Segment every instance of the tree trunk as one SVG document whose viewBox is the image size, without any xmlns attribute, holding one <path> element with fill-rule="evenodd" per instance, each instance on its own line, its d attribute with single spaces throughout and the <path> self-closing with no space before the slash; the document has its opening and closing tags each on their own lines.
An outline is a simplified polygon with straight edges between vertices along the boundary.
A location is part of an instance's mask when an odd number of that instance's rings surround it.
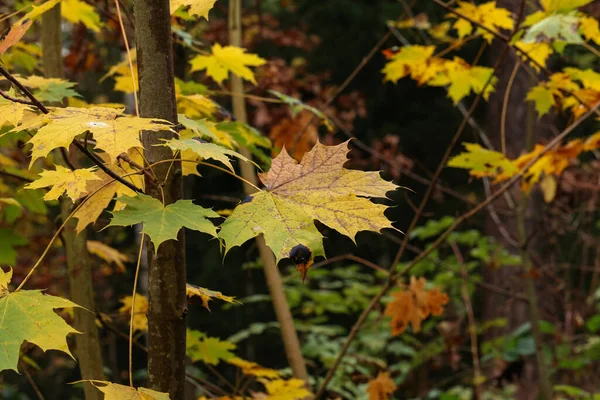
<svg viewBox="0 0 600 400">
<path fill-rule="evenodd" d="M 258 250 L 264 265 L 264 272 L 276 315 L 279 323 L 286 356 L 293 373 L 294 377 L 308 382 L 308 375 L 294 323 L 284 291 L 283 285 L 274 254 L 267 246 L 263 236 L 256 238 Z M 231 45 L 241 47 L 242 28 L 241 23 L 241 0 L 230 0 L 229 7 L 229 33 Z M 235 117 L 239 122 L 247 123 L 245 104 L 243 82 L 239 76 L 231 74 L 233 112 Z M 243 178 L 256 185 L 258 181 L 254 168 L 250 163 L 241 162 L 241 174 Z M 244 190 L 246 194 L 252 194 L 256 190 L 251 186 L 244 183 Z M 240 148 L 240 152 L 246 157 L 251 158 L 249 151 L 244 148 Z"/>
<path fill-rule="evenodd" d="M 87 247 L 87 231 L 76 234 L 74 221 L 70 221 L 63 230 L 63 236 L 69 277 L 71 300 L 85 308 L 74 308 L 74 328 L 84 334 L 75 336 L 75 351 L 81 375 L 82 380 L 105 380 L 98 329 L 95 322 L 95 306 L 91 262 Z M 42 17 L 42 59 L 45 76 L 51 78 L 63 78 L 63 69 L 61 31 L 61 6 L 59 2 L 54 8 L 46 12 Z M 85 399 L 90 400 L 99 400 L 103 399 L 103 394 L 90 385 L 84 385 Z M 63 220 L 69 216 L 73 209 L 73 205 L 69 198 L 63 197 L 61 201 L 61 211 Z M 74 157 L 77 153 L 71 153 Z"/>
<path fill-rule="evenodd" d="M 527 200 L 519 187 L 515 186 L 510 193 L 511 201 L 504 196 L 494 203 L 494 207 L 513 208 L 514 217 L 503 217 L 502 222 L 515 241 L 523 244 L 523 248 L 509 242 L 489 215 L 486 216 L 486 232 L 509 250 L 523 257 L 523 269 L 506 266 L 498 268 L 489 268 L 484 271 L 485 282 L 513 292 L 527 294 L 529 304 L 488 291 L 484 294 L 483 321 L 506 317 L 507 323 L 503 329 L 493 329 L 486 333 L 487 340 L 508 333 L 524 323 L 531 322 L 537 349 L 537 368 L 532 361 L 527 363 L 518 394 L 518 399 L 534 399 L 538 390 L 541 396 L 548 396 L 550 383 L 540 350 L 542 340 L 537 324 L 540 318 L 552 311 L 555 303 L 548 290 L 544 291 L 543 278 L 532 283 L 533 276 L 529 272 L 533 254 L 546 254 L 545 244 L 540 240 L 540 234 L 543 230 L 541 217 L 544 204 L 538 193 L 534 190 Z M 540 120 L 531 103 L 524 99 L 533 82 L 525 66 L 517 66 L 519 62 L 513 51 L 508 53 L 497 74 L 498 78 L 495 92 L 490 98 L 487 116 L 487 128 L 496 150 L 500 151 L 504 148 L 508 157 L 513 159 L 531 149 L 532 145 L 551 136 L 550 124 L 546 118 Z M 522 0 L 504 0 L 498 2 L 498 6 L 510 9 L 515 15 L 520 10 Z M 505 44 L 500 42 L 495 42 L 490 53 L 494 58 Z M 507 89 L 510 91 L 505 111 L 505 97 Z M 505 123 L 503 144 L 501 126 Z M 544 309 L 539 310 L 537 305 L 544 305 Z"/>
<path fill-rule="evenodd" d="M 179 233 L 177 241 L 169 240 L 161 245 L 156 253 L 153 244 L 149 243 L 147 253 L 149 264 L 148 293 L 149 308 L 148 313 L 148 368 L 149 388 L 169 393 L 172 400 L 184 399 L 185 381 L 186 319 L 187 310 L 186 295 L 186 274 L 184 233 L 183 228 Z M 136 42 L 140 90 L 140 116 L 145 117 L 160 118 L 176 123 L 177 119 L 174 84 L 173 56 L 171 40 L 170 9 L 169 0 L 137 0 L 134 5 Z M 181 167 L 180 163 L 166 163 L 154 167 L 159 185 L 146 181 L 147 193 L 168 205 L 182 198 L 183 189 Z M 149 163 L 172 158 L 172 152 L 169 148 L 155 145 L 161 143 L 159 139 L 171 139 L 173 134 L 166 132 L 155 133 L 145 132 L 142 139 L 145 151 L 145 156 Z"/>
</svg>

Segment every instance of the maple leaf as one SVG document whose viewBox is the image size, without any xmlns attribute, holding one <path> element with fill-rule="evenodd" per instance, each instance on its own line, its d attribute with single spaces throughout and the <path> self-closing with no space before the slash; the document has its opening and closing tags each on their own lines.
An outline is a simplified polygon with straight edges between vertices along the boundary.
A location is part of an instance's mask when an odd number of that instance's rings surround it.
<svg viewBox="0 0 600 400">
<path fill-rule="evenodd" d="M 219 85 L 227 77 L 229 71 L 236 75 L 255 84 L 256 82 L 253 72 L 247 67 L 252 66 L 258 66 L 262 65 L 267 61 L 254 54 L 245 53 L 245 49 L 234 46 L 227 46 L 223 47 L 217 43 L 212 46 L 212 55 L 207 56 L 203 55 L 199 55 L 190 60 L 192 72 L 206 69 L 208 75 L 212 77 Z"/>
<path fill-rule="evenodd" d="M 367 391 L 369 395 L 369 400 L 388 400 L 393 393 L 397 389 L 396 385 L 390 377 L 388 372 L 379 372 L 376 378 L 369 381 Z"/>
<path fill-rule="evenodd" d="M 567 12 L 583 6 L 592 2 L 594 0 L 540 0 L 540 3 L 545 12 L 549 14 L 555 12 Z"/>
<path fill-rule="evenodd" d="M 0 271 L 0 307 L 2 314 L 0 321 L 0 371 L 10 369 L 17 371 L 18 359 L 21 345 L 25 341 L 36 345 L 45 351 L 50 350 L 60 350 L 73 357 L 68 348 L 66 337 L 69 333 L 79 333 L 54 312 L 54 309 L 62 308 L 79 307 L 78 305 L 64 298 L 42 294 L 42 290 L 22 290 L 15 292 L 9 292 L 8 285 L 12 279 L 12 269 L 8 272 Z"/>
<path fill-rule="evenodd" d="M 230 303 L 234 303 L 237 302 L 234 297 L 224 295 L 220 292 L 215 291 L 211 290 L 205 288 L 190 284 L 186 284 L 186 292 L 187 296 L 191 298 L 195 296 L 199 297 L 202 301 L 204 307 L 210 311 L 208 304 L 209 301 L 214 298 Z"/>
<path fill-rule="evenodd" d="M 579 15 L 574 12 L 566 14 L 554 14 L 550 15 L 536 23 L 528 29 L 522 40 L 525 43 L 530 43 L 547 42 L 557 40 L 573 44 L 580 44 L 584 42 L 578 31 L 579 23 Z"/>
<path fill-rule="evenodd" d="M 204 17 L 207 21 L 209 18 L 209 12 L 213 7 L 216 1 L 217 0 L 170 0 L 170 9 L 172 14 L 180 8 L 180 7 L 185 6 L 183 7 L 189 6 L 189 14 L 195 15 L 199 17 Z"/>
<path fill-rule="evenodd" d="M 133 320 L 133 327 L 134 331 L 147 332 L 148 328 L 147 311 L 148 313 L 148 301 L 146 297 L 140 294 L 136 294 L 135 299 L 135 304 Z M 128 322 L 131 315 L 131 311 L 133 299 L 133 296 L 125 296 L 119 301 L 124 304 L 119 308 L 118 312 L 128 316 Z"/>
<path fill-rule="evenodd" d="M 522 41 L 518 41 L 514 46 L 520 54 L 519 54 L 524 61 L 528 61 L 533 69 L 539 72 L 540 70 L 540 66 L 545 67 L 548 59 L 550 55 L 554 52 L 550 44 L 546 43 L 525 43 Z M 525 52 L 529 57 L 525 56 Z M 530 59 L 534 61 L 532 63 Z"/>
<path fill-rule="evenodd" d="M 396 189 L 396 185 L 381 178 L 379 172 L 369 172 L 343 169 L 349 150 L 348 141 L 336 146 L 326 146 L 319 143 L 308 153 L 299 164 L 284 150 L 273 160 L 270 171 L 259 175 L 265 189 L 244 199 L 222 225 L 219 235 L 226 242 L 226 252 L 254 237 L 263 234 L 267 244 L 274 252 L 278 261 L 291 255 L 293 250 L 303 247 L 309 249 L 310 257 L 302 257 L 308 259 L 324 254 L 322 236 L 316 228 L 313 220 L 318 220 L 333 229 L 353 239 L 358 232 L 364 230 L 379 231 L 384 228 L 394 228 L 384 214 L 386 205 L 374 204 L 366 198 L 373 197 L 385 197 L 386 193 Z"/>
<path fill-rule="evenodd" d="M 588 16 L 584 16 L 579 19 L 580 27 L 580 31 L 584 38 L 588 41 L 592 41 L 599 45 L 600 45 L 600 26 L 599 21 L 595 18 Z"/>
<path fill-rule="evenodd" d="M 169 393 L 160 392 L 142 387 L 136 388 L 113 383 L 106 381 L 88 380 L 83 382 L 88 382 L 90 383 L 104 394 L 104 400 L 169 400 L 170 398 Z"/>
<path fill-rule="evenodd" d="M 226 361 L 236 356 L 231 351 L 236 349 L 236 344 L 226 341 L 221 341 L 220 339 L 212 337 L 208 337 L 205 333 L 195 330 L 188 329 L 186 333 L 186 355 L 194 362 L 201 361 L 207 364 L 216 365 L 222 360 Z"/>
<path fill-rule="evenodd" d="M 147 234 L 154 244 L 155 252 L 163 241 L 177 238 L 177 232 L 183 227 L 217 236 L 215 226 L 206 218 L 219 218 L 218 214 L 212 210 L 193 204 L 191 200 L 180 200 L 165 207 L 155 198 L 139 193 L 136 197 L 122 197 L 118 199 L 126 205 L 125 210 L 112 212 L 113 216 L 108 226 L 128 226 L 143 223 L 142 233 Z"/>
<path fill-rule="evenodd" d="M 435 46 L 428 46 L 413 45 L 402 47 L 390 60 L 385 66 L 382 71 L 384 75 L 384 81 L 390 81 L 395 83 L 400 79 L 409 75 L 420 84 L 425 83 L 437 73 L 437 70 L 430 68 L 438 64 L 429 65 L 429 62 L 432 57 L 435 50 Z"/>
<path fill-rule="evenodd" d="M 276 379 L 280 378 L 281 374 L 276 370 L 264 367 L 254 362 L 247 361 L 242 359 L 238 357 L 233 357 L 235 358 L 230 358 L 224 361 L 241 369 L 243 374 L 246 375 L 271 379 Z"/>
<path fill-rule="evenodd" d="M 234 151 L 212 143 L 203 142 L 190 138 L 183 138 L 175 139 L 165 141 L 165 145 L 175 151 L 182 151 L 189 150 L 196 156 L 191 159 L 193 160 L 212 159 L 220 162 L 227 166 L 230 171 L 234 172 L 234 169 L 228 157 L 234 157 L 247 162 L 251 162 L 249 159 Z"/>
<path fill-rule="evenodd" d="M 530 89 L 527 95 L 526 99 L 535 102 L 535 106 L 537 111 L 540 116 L 548 112 L 551 107 L 558 102 L 562 101 L 564 97 L 563 91 L 567 91 L 569 92 L 579 89 L 578 85 L 571 80 L 571 75 L 565 72 L 559 72 L 551 75 L 549 80 L 545 82 L 541 82 L 536 86 Z"/>
<path fill-rule="evenodd" d="M 125 272 L 125 262 L 130 262 L 131 260 L 127 255 L 123 254 L 116 249 L 109 246 L 100 241 L 88 240 L 86 243 L 86 247 L 90 254 L 94 254 L 106 262 L 110 264 L 115 264 L 119 272 Z"/>
<path fill-rule="evenodd" d="M 33 93 L 37 99 L 41 101 L 58 102 L 62 101 L 66 97 L 76 97 L 80 95 L 71 88 L 76 85 L 74 82 L 70 82 L 63 79 L 55 78 L 47 78 L 35 75 L 31 75 L 31 76 L 20 78 L 20 83 L 29 88 L 33 89 Z"/>
<path fill-rule="evenodd" d="M 269 139 L 261 134 L 258 130 L 247 124 L 236 121 L 226 121 L 217 124 L 216 128 L 219 135 L 218 142 L 229 147 L 226 142 L 223 135 L 227 135 L 229 140 L 233 144 L 237 144 L 237 147 L 243 147 L 250 151 L 263 165 L 270 165 L 271 160 L 270 157 L 266 156 L 262 149 L 271 149 L 272 145 Z"/>
<path fill-rule="evenodd" d="M 68 148 L 69 144 L 80 134 L 88 131 L 92 133 L 96 143 L 96 148 L 104 151 L 113 162 L 119 155 L 133 148 L 142 148 L 140 137 L 140 131 L 151 131 L 172 130 L 169 126 L 158 122 L 167 122 L 145 118 L 120 116 L 120 111 L 112 108 L 101 107 L 81 108 L 67 107 L 54 109 L 48 114 L 42 115 L 36 120 L 31 122 L 32 126 L 43 125 L 29 142 L 33 145 L 30 166 L 39 158 L 47 156 L 53 149 L 61 147 Z M 18 127 L 22 130 L 26 128 Z"/>
<path fill-rule="evenodd" d="M 455 10 L 466 17 L 479 23 L 489 29 L 496 32 L 502 29 L 510 30 L 513 29 L 514 23 L 510 11 L 496 6 L 496 1 L 492 1 L 477 5 L 467 1 L 459 1 L 458 6 Z M 446 16 L 448 18 L 455 18 L 458 20 L 453 24 L 453 28 L 457 30 L 459 38 L 463 38 L 472 33 L 473 29 L 472 23 L 468 19 L 457 17 L 455 14 L 451 13 Z M 479 27 L 476 30 L 490 43 L 493 38 L 493 34 Z"/>
<path fill-rule="evenodd" d="M 15 102 L 5 101 L 2 98 L 0 101 L 0 127 L 6 124 L 16 126 L 22 121 L 24 114 L 28 111 L 32 111 L 31 107 L 27 105 Z"/>
<path fill-rule="evenodd" d="M 454 60 L 445 63 L 445 69 L 429 81 L 428 84 L 434 86 L 444 86 L 449 85 L 448 90 L 448 95 L 453 101 L 455 105 L 459 102 L 472 91 L 475 93 L 479 93 L 483 90 L 485 85 L 493 74 L 493 69 L 487 67 L 471 66 L 459 57 L 455 57 Z M 494 88 L 497 78 L 493 77 L 485 89 L 483 96 L 486 101 Z"/>
<path fill-rule="evenodd" d="M 265 387 L 268 394 L 267 398 L 270 400 L 300 400 L 312 397 L 312 394 L 306 387 L 306 382 L 301 379 L 294 378 L 286 380 L 280 379 L 271 380 L 265 379 L 258 379 Z"/>
<path fill-rule="evenodd" d="M 306 153 L 312 149 L 318 140 L 318 126 L 313 120 L 313 115 L 307 111 L 302 111 L 292 119 L 284 119 L 276 125 L 272 127 L 269 136 L 274 143 L 273 156 L 277 155 L 277 150 L 285 147 L 294 149 L 293 156 L 299 162 Z"/>
<path fill-rule="evenodd" d="M 88 181 L 97 180 L 101 180 L 95 173 L 96 167 L 71 170 L 57 164 L 55 171 L 49 170 L 45 170 L 40 173 L 40 178 L 32 182 L 25 185 L 24 188 L 29 189 L 36 189 L 50 187 L 52 188 L 44 195 L 43 199 L 47 201 L 52 200 L 57 200 L 62 194 L 66 192 L 67 196 L 74 202 L 83 196 L 87 194 L 86 190 Z"/>
<path fill-rule="evenodd" d="M 105 209 L 108 207 L 111 201 L 115 196 L 119 197 L 121 196 L 132 197 L 137 194 L 128 187 L 115 180 L 99 169 L 96 173 L 100 180 L 87 181 L 86 194 L 94 194 L 74 212 L 73 218 L 78 220 L 76 227 L 78 233 L 82 231 L 90 224 L 94 223 Z M 122 176 L 134 171 L 126 162 L 121 163 L 109 164 L 110 169 Z M 125 178 L 135 186 L 143 189 L 144 185 L 143 177 L 140 175 L 131 175 Z M 143 165 L 143 157 L 135 148 L 127 153 L 129 157 L 140 165 Z M 126 206 L 117 200 L 113 210 L 121 210 Z"/>
<path fill-rule="evenodd" d="M 392 335 L 397 335 L 405 331 L 410 323 L 414 333 L 420 332 L 422 321 L 430 315 L 441 315 L 443 311 L 443 305 L 447 304 L 449 297 L 444 293 L 440 292 L 437 288 L 427 291 L 425 289 L 425 279 L 421 278 L 417 279 L 411 275 L 410 285 L 408 290 L 401 290 L 393 293 L 393 299 L 385 308 L 384 315 L 393 317 L 390 322 L 392 331 Z"/>
<path fill-rule="evenodd" d="M 95 11 L 94 7 L 80 0 L 62 0 L 61 14 L 64 19 L 74 24 L 81 23 L 87 28 L 97 33 L 104 25 L 101 20 L 99 15 Z"/>
<path fill-rule="evenodd" d="M 511 176 L 518 172 L 518 169 L 513 162 L 501 153 L 483 148 L 479 144 L 471 143 L 462 143 L 467 151 L 450 159 L 447 165 L 450 167 L 468 169 L 471 175 L 480 177 L 485 176 L 494 176 L 502 174 Z"/>
</svg>

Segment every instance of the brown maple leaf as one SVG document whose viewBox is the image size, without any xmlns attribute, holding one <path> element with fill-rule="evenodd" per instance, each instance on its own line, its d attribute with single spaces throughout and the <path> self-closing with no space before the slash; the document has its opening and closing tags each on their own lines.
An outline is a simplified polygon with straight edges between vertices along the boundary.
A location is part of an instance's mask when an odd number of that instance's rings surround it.
<svg viewBox="0 0 600 400">
<path fill-rule="evenodd" d="M 376 378 L 369 381 L 367 392 L 369 395 L 369 400 L 387 400 L 391 397 L 389 396 L 398 388 L 393 381 L 389 376 L 389 372 L 379 372 Z"/>
<path fill-rule="evenodd" d="M 448 296 L 437 288 L 434 288 L 428 291 L 425 288 L 426 278 L 419 278 L 411 277 L 411 281 L 408 290 L 395 292 L 393 295 L 393 301 L 388 304 L 383 314 L 392 317 L 390 324 L 393 336 L 403 333 L 410 323 L 414 332 L 420 332 L 422 321 L 430 315 L 441 315 L 443 312 L 443 307 L 449 300 Z"/>
</svg>

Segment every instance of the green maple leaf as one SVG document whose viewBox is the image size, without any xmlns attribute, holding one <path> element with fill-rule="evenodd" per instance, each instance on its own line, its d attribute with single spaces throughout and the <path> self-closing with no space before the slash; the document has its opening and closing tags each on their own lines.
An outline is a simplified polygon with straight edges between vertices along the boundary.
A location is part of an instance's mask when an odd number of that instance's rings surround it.
<svg viewBox="0 0 600 400">
<path fill-rule="evenodd" d="M 236 357 L 230 350 L 235 350 L 236 345 L 230 342 L 221 340 L 213 337 L 209 337 L 203 332 L 187 329 L 186 348 L 186 355 L 194 362 L 201 361 L 207 364 L 217 365 L 222 360 L 226 360 Z"/>
<path fill-rule="evenodd" d="M 244 199 L 222 225 L 219 235 L 226 243 L 226 252 L 263 233 L 267 245 L 273 250 L 278 261 L 287 257 L 305 259 L 324 254 L 321 234 L 317 229 L 313 221 L 317 220 L 354 240 L 356 234 L 360 231 L 368 230 L 378 232 L 384 228 L 393 228 L 384 213 L 388 206 L 371 202 L 368 198 L 374 197 L 385 198 L 387 192 L 395 190 L 398 186 L 382 179 L 379 172 L 373 171 L 369 172 L 345 169 L 343 166 L 347 160 L 348 142 L 335 146 L 327 146 L 317 143 L 311 151 L 307 153 L 299 164 L 284 150 L 274 159 L 270 171 L 259 176 L 266 189 Z"/>
<path fill-rule="evenodd" d="M 118 199 L 127 206 L 121 211 L 113 212 L 113 218 L 108 226 L 128 226 L 143 223 L 142 233 L 147 234 L 155 245 L 155 252 L 163 241 L 177 238 L 177 234 L 182 227 L 204 232 L 216 237 L 216 227 L 206 218 L 220 218 L 219 214 L 210 209 L 206 209 L 197 205 L 193 204 L 191 200 L 181 200 L 164 207 L 160 201 L 148 195 L 140 194 L 135 197 L 122 197 Z"/>
<path fill-rule="evenodd" d="M 69 333 L 80 333 L 69 325 L 58 315 L 53 310 L 58 308 L 75 307 L 80 307 L 67 299 L 43 294 L 41 290 L 23 290 L 16 292 L 9 292 L 8 285 L 12 278 L 12 270 L 5 272 L 0 269 L 0 371 L 8 369 L 17 370 L 20 348 L 24 341 L 35 344 L 45 351 L 50 350 L 60 350 L 73 357 L 68 348 L 66 337 Z"/>
<path fill-rule="evenodd" d="M 563 41 L 567 43 L 578 44 L 585 43 L 578 31 L 580 21 L 579 16 L 575 11 L 567 14 L 554 14 L 547 17 L 538 22 L 529 28 L 523 39 L 524 43 L 548 42 L 555 40 Z"/>
</svg>

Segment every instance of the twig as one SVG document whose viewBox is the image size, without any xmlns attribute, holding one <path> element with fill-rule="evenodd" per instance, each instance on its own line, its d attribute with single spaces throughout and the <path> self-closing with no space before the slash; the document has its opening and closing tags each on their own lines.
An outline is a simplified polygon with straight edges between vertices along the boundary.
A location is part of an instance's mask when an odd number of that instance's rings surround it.
<svg viewBox="0 0 600 400">
<path fill-rule="evenodd" d="M 33 389 L 37 396 L 39 400 L 45 400 L 45 399 L 39 388 L 31 376 L 27 368 L 23 368 L 23 372 Z"/>
<path fill-rule="evenodd" d="M 128 352 L 129 366 L 128 364 L 129 372 L 129 379 L 130 387 L 133 387 L 133 371 L 132 373 L 133 365 L 133 338 L 134 326 L 135 306 L 137 291 L 137 287 L 139 274 L 144 246 L 145 234 L 142 234 L 136 268 L 134 278 L 133 288 L 132 295 L 132 301 L 130 313 L 129 342 Z"/>
<path fill-rule="evenodd" d="M 5 93 L 4 91 L 0 90 L 0 96 L 1 96 L 7 100 L 11 101 L 12 102 L 23 104 L 31 106 L 36 106 L 30 101 L 13 97 Z"/>
</svg>

